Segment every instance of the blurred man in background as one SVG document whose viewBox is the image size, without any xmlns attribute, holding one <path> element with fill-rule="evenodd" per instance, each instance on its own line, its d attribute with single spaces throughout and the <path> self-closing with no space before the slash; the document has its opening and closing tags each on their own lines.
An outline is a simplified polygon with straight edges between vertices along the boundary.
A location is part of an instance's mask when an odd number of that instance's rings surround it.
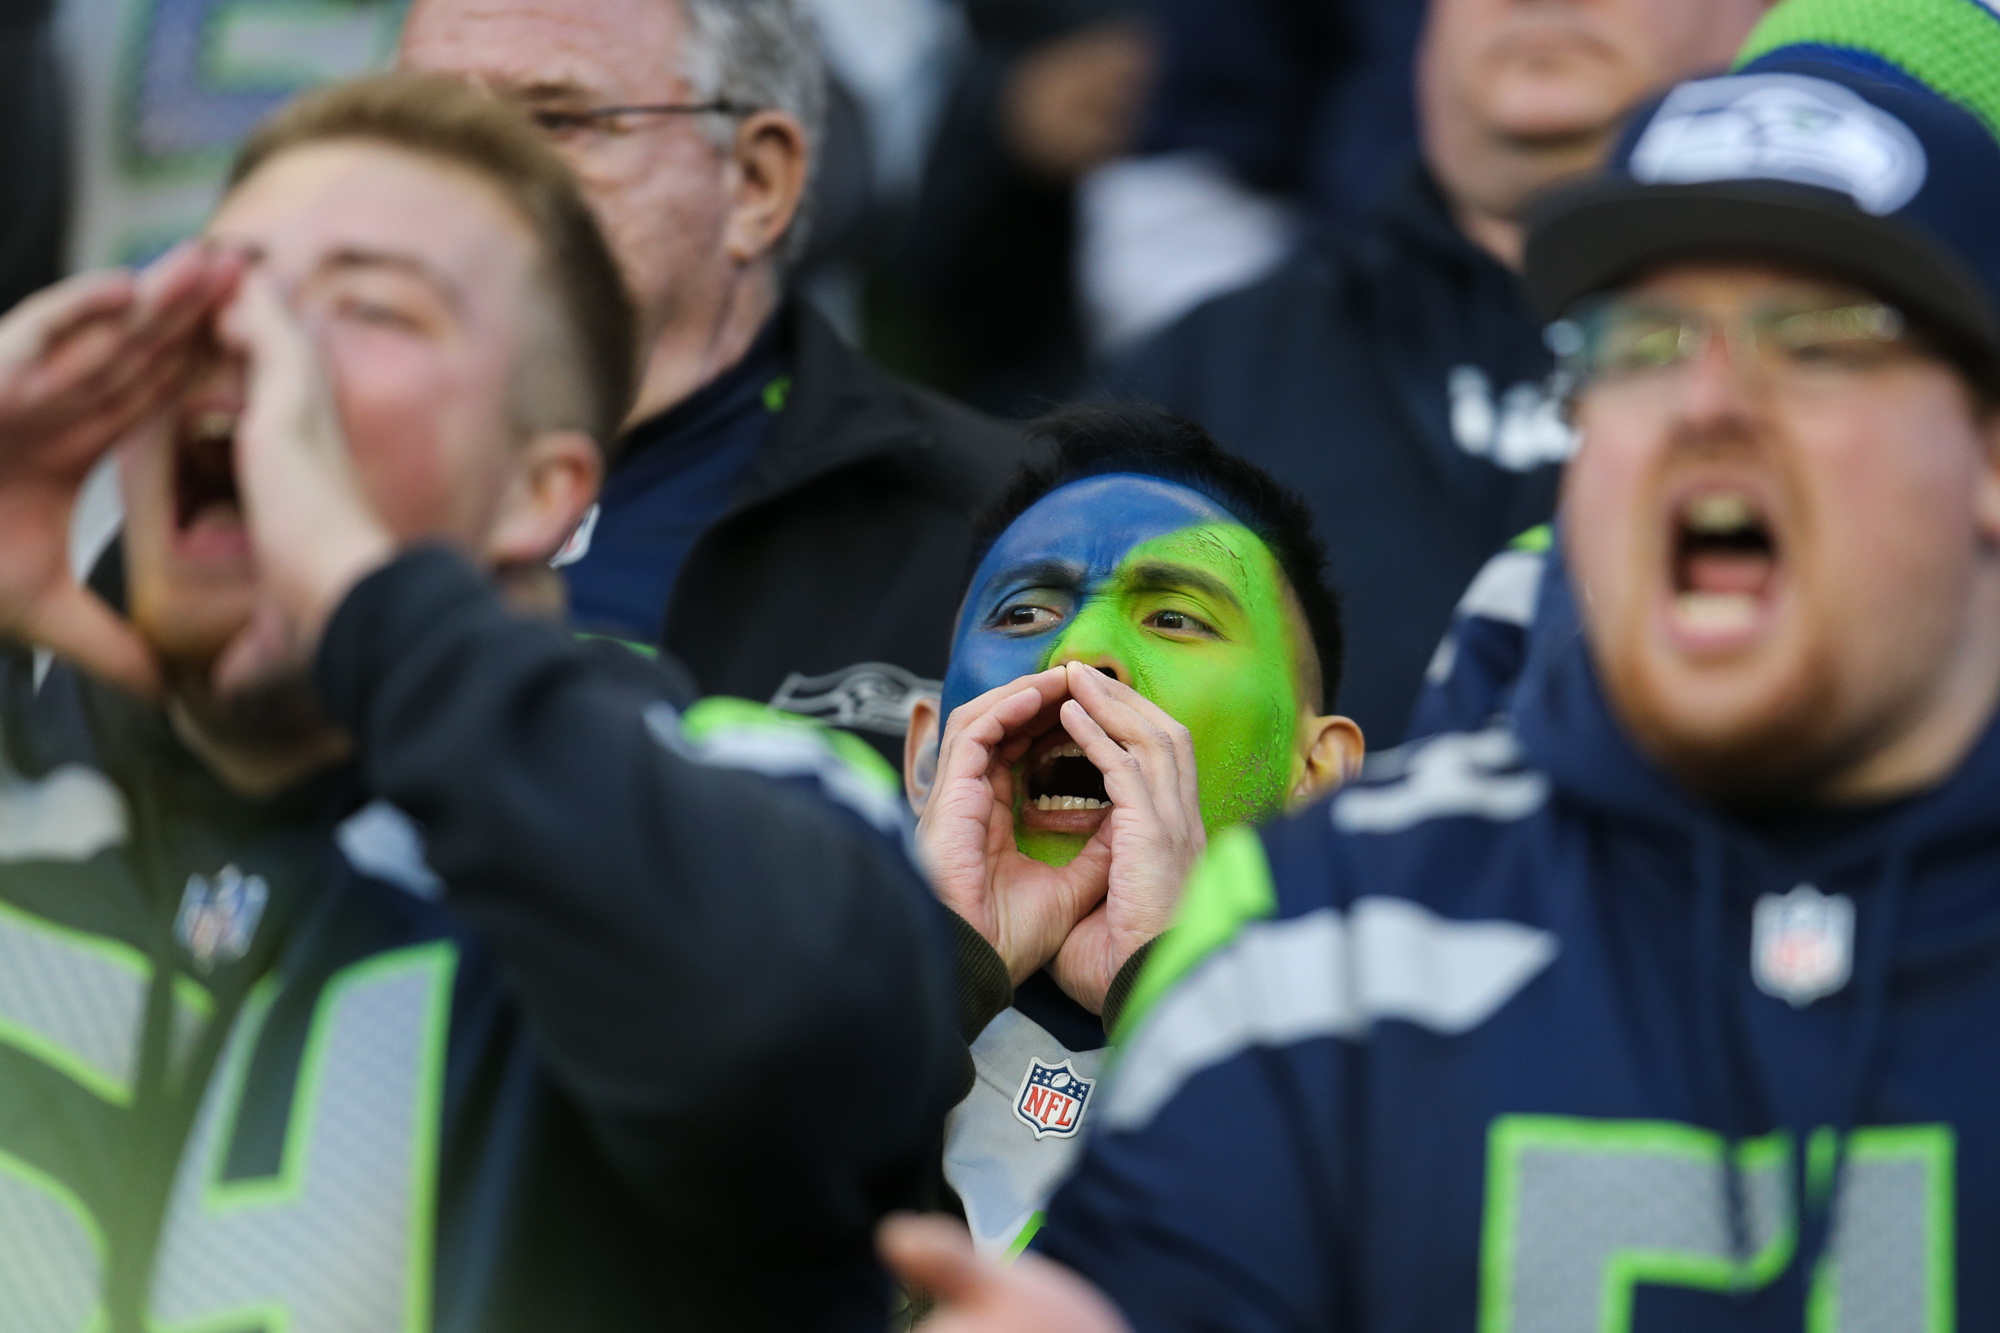
<svg viewBox="0 0 2000 1333">
<path fill-rule="evenodd" d="M 1414 54 L 1428 5 L 1422 0 L 1150 0 L 1144 10 L 1159 47 L 1157 83 L 1135 153 L 1090 174 L 1079 191 L 1079 281 L 1094 354 L 1101 359 L 1121 354 L 1209 298 L 1248 284 L 1288 257 L 1309 236 L 1363 224 L 1385 188 L 1400 182 L 1415 146 Z"/>
<path fill-rule="evenodd" d="M 570 173 L 529 125 L 450 79 L 398 76 L 326 90 L 292 106 L 252 137 L 208 237 L 145 272 L 88 274 L 28 299 L 0 325 L 0 705 L 7 740 L 0 817 L 0 1328 L 251 1327 L 346 1333 L 392 1329 L 881 1328 L 890 1293 L 868 1250 L 870 1218 L 926 1181 L 958 1060 L 934 905 L 901 849 L 903 825 L 885 765 L 849 737 L 875 777 L 842 763 L 818 728 L 694 706 L 670 669 L 509 610 L 550 611 L 548 562 L 590 503 L 630 397 L 633 331 L 619 272 Z M 128 619 L 71 579 L 65 544 L 70 505 L 92 464 L 115 450 L 124 490 Z M 898 1096 L 879 1105 L 875 1070 L 894 1066 Z"/>
<path fill-rule="evenodd" d="M 1012 416 L 1040 414 L 1050 401 L 1072 396 L 1085 384 L 1090 368 L 1075 288 L 1076 183 L 1094 168 L 1130 150 L 1138 139 L 1154 64 L 1154 44 L 1138 0 L 967 0 L 965 53 L 954 78 L 913 212 L 882 259 L 868 294 L 870 343 L 908 371 L 992 411 Z"/>
<path fill-rule="evenodd" d="M 669 649 L 692 670 L 704 691 L 758 699 L 858 730 L 898 761 L 910 706 L 941 679 L 973 511 L 991 497 L 1019 460 L 1017 439 L 1003 427 L 882 373 L 845 346 L 814 310 L 787 295 L 788 268 L 803 244 L 826 90 L 815 37 L 794 0 L 417 0 L 402 36 L 403 67 L 451 74 L 525 109 L 578 172 L 638 303 L 643 356 L 639 391 L 603 499 L 562 559 L 578 627 Z"/>
<path fill-rule="evenodd" d="M 1140 351 L 1111 378 L 1115 394 L 1159 401 L 1202 422 L 1218 439 L 1305 496 L 1328 545 L 1355 647 L 1348 664 L 1348 711 L 1371 737 L 1402 735 L 1427 663 L 1458 597 L 1487 556 L 1550 513 L 1560 466 L 1574 443 L 1545 382 L 1553 366 L 1518 280 L 1521 204 L 1537 187 L 1596 163 L 1630 107 L 1653 88 L 1727 61 L 1769 0 L 1554 0 L 1436 0 L 1425 26 L 1417 73 L 1421 157 L 1367 228 L 1309 251 L 1252 288 L 1205 305 Z"/>
<path fill-rule="evenodd" d="M 1106 1288 L 1124 1318 L 1051 1265 L 996 1278 L 952 1251 L 937 1228 L 895 1233 L 919 1276 L 964 1296 L 956 1332 L 1146 1330 L 1989 1328 L 2000 1315 L 2000 1286 L 1985 1259 L 1999 1239 L 2000 1118 L 1980 1049 L 2000 1007 L 1999 821 L 1990 795 L 2000 771 L 2000 90 L 2000 16 L 1977 0 L 1791 0 L 1757 32 L 1736 74 L 1680 84 L 1640 115 L 1608 170 L 1538 204 L 1525 265 L 1538 305 L 1556 314 L 1581 437 L 1522 672 L 1505 717 L 1407 747 L 1311 816 L 1217 839 L 1128 1003 L 1132 1025 L 1081 1172 L 1054 1203 L 1041 1245 Z"/>
</svg>

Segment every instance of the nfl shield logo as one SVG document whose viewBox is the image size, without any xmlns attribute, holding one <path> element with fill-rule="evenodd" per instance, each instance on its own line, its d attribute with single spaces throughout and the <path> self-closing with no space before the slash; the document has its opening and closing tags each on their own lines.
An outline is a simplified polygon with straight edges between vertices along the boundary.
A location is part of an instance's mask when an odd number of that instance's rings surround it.
<svg viewBox="0 0 2000 1333">
<path fill-rule="evenodd" d="M 1853 901 L 1844 895 L 1824 895 L 1813 886 L 1802 884 L 1786 895 L 1765 894 L 1755 904 L 1753 923 L 1753 974 L 1757 986 L 1766 993 L 1800 1008 L 1841 989 L 1850 979 L 1855 911 Z"/>
<path fill-rule="evenodd" d="M 1018 1118 L 1032 1129 L 1037 1140 L 1047 1136 L 1066 1138 L 1076 1135 L 1094 1081 L 1078 1076 L 1068 1059 L 1054 1065 L 1032 1058 L 1017 1095 L 1014 1111 Z"/>
<path fill-rule="evenodd" d="M 175 925 L 176 936 L 201 972 L 206 974 L 219 964 L 235 963 L 247 954 L 268 901 L 268 885 L 260 875 L 245 876 L 233 863 L 219 871 L 212 882 L 199 874 L 189 875 Z"/>
</svg>

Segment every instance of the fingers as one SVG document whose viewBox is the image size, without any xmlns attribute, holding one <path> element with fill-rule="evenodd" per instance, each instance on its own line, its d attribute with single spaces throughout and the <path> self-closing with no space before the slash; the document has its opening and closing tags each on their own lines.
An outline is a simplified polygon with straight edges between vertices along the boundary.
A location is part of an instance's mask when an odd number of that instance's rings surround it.
<svg viewBox="0 0 2000 1333">
<path fill-rule="evenodd" d="M 1033 725 L 1052 705 L 1067 696 L 1066 674 L 1061 667 L 1021 678 L 981 695 L 954 710 L 947 720 L 940 748 L 937 782 L 982 775 L 996 762 L 1012 763 L 1039 732 Z"/>
<path fill-rule="evenodd" d="M 178 374 L 194 346 L 196 332 L 240 271 L 240 261 L 192 244 L 175 250 L 141 276 L 122 271 L 82 275 L 29 298 L 0 324 L 0 426 L 45 439 L 75 427 L 88 427 L 90 443 L 99 445 L 110 431 L 104 404 L 127 398 L 136 384 L 155 384 L 164 369 Z"/>
<path fill-rule="evenodd" d="M 885 1219 L 877 1233 L 878 1250 L 887 1265 L 906 1284 L 938 1297 L 941 1313 L 923 1328 L 945 1333 L 1130 1333 L 1129 1325 L 1103 1295 L 1074 1272 L 1040 1254 L 1024 1253 L 1008 1268 L 977 1258 L 963 1225 L 943 1217 L 902 1214 Z"/>
<path fill-rule="evenodd" d="M 1188 729 L 1134 689 L 1079 663 L 1070 665 L 1070 684 L 1075 698 L 1062 709 L 1063 726 L 1105 776 L 1107 791 L 1115 805 L 1139 800 L 1141 794 L 1121 777 L 1128 773 L 1142 780 L 1153 803 L 1171 802 L 1198 819 L 1199 782 L 1191 735 Z M 1123 798 L 1113 784 L 1126 789 Z"/>
<path fill-rule="evenodd" d="M 135 277 L 126 270 L 80 273 L 21 300 L 0 322 L 0 366 L 27 363 L 80 326 L 124 314 L 136 300 Z"/>
<path fill-rule="evenodd" d="M 151 652 L 130 626 L 93 594 L 73 582 L 51 591 L 21 624 L 21 632 L 31 642 L 69 660 L 107 682 L 146 698 L 156 697 L 162 688 L 158 666 Z"/>
<path fill-rule="evenodd" d="M 292 370 L 312 355 L 311 339 L 284 302 L 275 284 L 266 275 L 246 275 L 238 284 L 233 298 L 224 306 L 217 322 L 217 333 L 226 347 L 252 359 L 254 367 Z"/>
<path fill-rule="evenodd" d="M 135 286 L 139 310 L 143 318 L 169 325 L 206 312 L 232 291 L 247 262 L 242 255 L 201 239 L 179 245 L 147 267 L 138 277 Z"/>
<path fill-rule="evenodd" d="M 245 274 L 218 323 L 218 337 L 248 359 L 248 397 L 236 434 L 235 470 L 269 613 L 278 626 L 245 641 L 223 665 L 229 671 L 251 671 L 272 654 L 292 662 L 313 652 L 327 620 L 354 584 L 394 556 L 398 541 L 374 508 L 351 455 L 330 370 L 316 338 L 288 306 L 275 283 L 262 273 Z"/>
<path fill-rule="evenodd" d="M 1121 744 L 1163 746 L 1192 760 L 1192 747 L 1187 728 L 1134 688 L 1081 663 L 1070 663 L 1070 694 L 1083 703 L 1088 712 Z"/>
<path fill-rule="evenodd" d="M 974 1302 L 981 1290 L 997 1279 L 997 1271 L 976 1257 L 970 1236 L 964 1226 L 942 1215 L 893 1214 L 883 1221 L 876 1232 L 877 1249 L 886 1265 L 905 1285 L 924 1289 L 948 1305 Z"/>
</svg>

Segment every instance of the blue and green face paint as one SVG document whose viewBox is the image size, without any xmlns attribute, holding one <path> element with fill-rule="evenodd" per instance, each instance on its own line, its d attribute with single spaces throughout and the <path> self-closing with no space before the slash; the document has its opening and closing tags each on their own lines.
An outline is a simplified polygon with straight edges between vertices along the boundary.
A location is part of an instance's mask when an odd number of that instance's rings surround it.
<svg viewBox="0 0 2000 1333">
<path fill-rule="evenodd" d="M 1299 632 L 1279 564 L 1264 543 L 1224 508 L 1195 490 L 1148 475 L 1110 474 L 1073 482 L 1046 495 L 1004 531 L 976 572 L 960 617 L 942 699 L 945 714 L 989 690 L 1064 661 L 1114 665 L 1134 688 L 1190 730 L 1196 755 L 1204 825 L 1212 831 L 1281 811 L 1291 786 L 1300 719 Z M 1027 782 L 1017 782 L 1016 842 L 1026 854 L 1059 865 L 1076 855 L 1090 834 L 1037 827 Z"/>
</svg>

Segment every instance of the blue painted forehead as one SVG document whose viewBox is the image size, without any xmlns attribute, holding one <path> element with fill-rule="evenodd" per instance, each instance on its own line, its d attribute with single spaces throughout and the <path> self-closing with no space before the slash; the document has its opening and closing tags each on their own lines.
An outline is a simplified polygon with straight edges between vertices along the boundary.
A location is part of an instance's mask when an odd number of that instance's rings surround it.
<svg viewBox="0 0 2000 1333">
<path fill-rule="evenodd" d="M 1203 524 L 1241 522 L 1217 501 L 1187 486 L 1146 474 L 1111 473 L 1079 479 L 1056 488 L 1022 513 L 996 539 L 973 576 L 970 592 L 975 601 L 990 580 L 1010 569 L 1057 560 L 1100 575 L 1115 570 L 1132 548 L 1164 535 Z"/>
</svg>

